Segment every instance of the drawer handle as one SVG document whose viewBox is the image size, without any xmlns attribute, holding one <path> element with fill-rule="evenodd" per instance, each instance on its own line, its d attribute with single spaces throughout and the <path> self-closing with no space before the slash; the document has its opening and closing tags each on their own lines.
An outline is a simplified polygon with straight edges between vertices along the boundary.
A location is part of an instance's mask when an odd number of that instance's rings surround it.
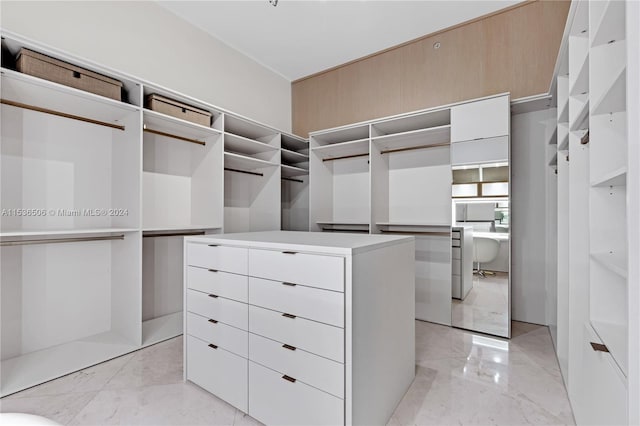
<svg viewBox="0 0 640 426">
<path fill-rule="evenodd" d="M 291 377 L 287 375 L 283 375 L 282 378 L 292 383 L 295 383 L 296 381 L 296 379 Z"/>
<path fill-rule="evenodd" d="M 606 352 L 608 353 L 609 351 L 606 345 L 598 343 L 592 342 L 589 343 L 594 351 Z"/>
<path fill-rule="evenodd" d="M 289 254 L 292 255 L 297 254 L 297 252 L 291 251 L 284 251 L 281 253 L 285 254 Z"/>
<path fill-rule="evenodd" d="M 286 344 L 283 344 L 282 347 L 289 350 L 294 351 L 296 350 L 296 347 Z"/>
<path fill-rule="evenodd" d="M 288 286 L 296 286 L 296 284 L 294 283 L 286 282 L 282 282 L 283 285 Z"/>
<path fill-rule="evenodd" d="M 215 269 L 208 269 L 209 272 L 213 272 L 216 273 L 219 271 Z"/>
<path fill-rule="evenodd" d="M 208 244 L 208 247 L 217 247 L 220 245 L 216 244 Z"/>
<path fill-rule="evenodd" d="M 208 296 L 213 298 L 217 298 L 220 296 L 213 294 L 208 294 Z"/>
<path fill-rule="evenodd" d="M 219 323 L 218 322 L 217 320 L 212 319 L 208 319 L 208 322 L 215 324 Z"/>
<path fill-rule="evenodd" d="M 285 313 L 283 313 L 282 316 L 288 318 L 295 319 L 296 317 L 296 316 L 291 314 Z"/>
<path fill-rule="evenodd" d="M 210 344 L 208 345 L 210 348 L 217 349 L 218 347 L 218 346 L 214 344 Z"/>
</svg>

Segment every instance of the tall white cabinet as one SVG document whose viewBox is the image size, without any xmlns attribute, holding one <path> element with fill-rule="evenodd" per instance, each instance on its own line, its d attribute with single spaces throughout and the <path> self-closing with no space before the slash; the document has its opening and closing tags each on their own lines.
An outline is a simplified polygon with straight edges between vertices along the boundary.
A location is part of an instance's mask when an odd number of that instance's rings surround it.
<svg viewBox="0 0 640 426">
<path fill-rule="evenodd" d="M 627 173 L 638 168 L 638 159 L 630 156 L 628 106 L 638 102 L 629 93 L 627 64 L 638 57 L 638 34 L 628 31 L 638 23 L 627 19 L 627 8 L 634 9 L 633 2 L 612 0 L 597 2 L 576 1 L 572 3 L 557 79 L 558 121 L 557 133 L 558 201 L 558 316 L 557 352 L 577 422 L 587 424 L 624 424 L 631 421 L 638 409 L 637 389 L 640 382 L 637 331 L 638 300 L 633 298 L 639 283 L 630 276 L 630 231 L 637 228 L 637 216 L 631 215 L 635 195 L 627 191 Z M 628 34 L 635 34 L 634 38 L 628 39 Z M 636 47 L 629 50 L 628 43 Z"/>
<path fill-rule="evenodd" d="M 305 140 L 157 85 L 56 51 L 12 34 L 2 32 L 3 60 L 24 47 L 88 68 L 123 82 L 123 101 L 117 101 L 20 73 L 3 61 L 1 72 L 2 124 L 0 198 L 1 219 L 0 228 L 1 370 L 0 394 L 4 396 L 183 333 L 183 236 L 259 230 L 280 230 L 283 206 L 281 178 L 300 174 L 299 192 L 305 194 L 307 183 Z M 149 94 L 157 94 L 206 110 L 213 116 L 209 125 L 200 125 L 148 109 L 144 101 Z M 295 216 L 296 227 L 307 226 L 308 197 L 295 195 L 288 214 Z"/>
<path fill-rule="evenodd" d="M 309 143 L 310 203 L 309 230 L 314 231 L 358 232 L 376 234 L 403 234 L 414 235 L 416 239 L 416 318 L 451 326 L 452 272 L 451 227 L 452 223 L 452 166 L 493 161 L 506 161 L 509 157 L 510 125 L 509 94 L 488 97 L 311 133 Z"/>
</svg>

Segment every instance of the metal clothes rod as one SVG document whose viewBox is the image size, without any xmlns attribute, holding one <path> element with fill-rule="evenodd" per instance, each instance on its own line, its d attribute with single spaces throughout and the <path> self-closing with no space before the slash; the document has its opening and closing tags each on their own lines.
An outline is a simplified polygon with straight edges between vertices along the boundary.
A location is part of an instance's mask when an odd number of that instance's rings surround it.
<svg viewBox="0 0 640 426">
<path fill-rule="evenodd" d="M 56 239 L 38 239 L 24 240 L 4 241 L 0 241 L 0 246 L 14 246 L 23 245 L 46 244 L 68 243 L 73 242 L 103 241 L 114 240 L 124 240 L 125 236 L 122 233 L 121 235 L 111 236 L 83 237 L 58 238 Z"/>
<path fill-rule="evenodd" d="M 206 145 L 206 142 L 201 141 L 196 139 L 189 138 L 177 135 L 156 130 L 148 128 L 145 124 L 143 127 L 143 131 L 146 132 L 158 135 L 172 138 L 184 141 L 201 145 Z"/>
<path fill-rule="evenodd" d="M 253 172 L 242 170 L 230 168 L 225 167 L 224 170 L 234 172 L 247 174 L 259 176 L 264 176 L 264 174 L 262 173 L 257 172 Z"/>
<path fill-rule="evenodd" d="M 327 158 L 323 159 L 323 162 L 330 161 L 338 160 L 341 159 L 354 158 L 358 157 L 369 156 L 369 153 L 365 153 L 367 154 L 359 154 L 344 156 L 331 158 Z"/>
<path fill-rule="evenodd" d="M 7 105 L 52 115 L 98 125 L 112 128 L 124 131 L 125 130 L 125 126 L 97 120 L 53 110 L 30 105 L 12 101 L 5 99 L 0 99 L 0 103 Z"/>
<path fill-rule="evenodd" d="M 420 149 L 425 149 L 438 147 L 449 146 L 451 142 L 447 142 L 445 143 L 439 143 L 435 144 L 423 145 L 412 147 L 394 149 L 384 150 L 379 153 L 383 154 L 392 153 L 397 152 L 415 150 Z"/>
<path fill-rule="evenodd" d="M 205 235 L 205 231 L 195 231 L 193 232 L 183 232 L 167 233 L 163 233 L 151 234 L 143 235 L 143 238 L 156 237 L 165 237 L 184 236 L 188 236 Z"/>
<path fill-rule="evenodd" d="M 304 183 L 304 181 L 299 179 L 297 179 L 286 177 L 281 177 L 282 180 L 293 181 L 293 182 Z"/>
<path fill-rule="evenodd" d="M 414 232 L 408 231 L 398 231 L 380 230 L 384 233 L 406 234 L 411 235 L 422 235 L 443 236 L 448 236 L 446 237 L 452 236 L 450 232 L 425 231 L 418 231 Z"/>
</svg>

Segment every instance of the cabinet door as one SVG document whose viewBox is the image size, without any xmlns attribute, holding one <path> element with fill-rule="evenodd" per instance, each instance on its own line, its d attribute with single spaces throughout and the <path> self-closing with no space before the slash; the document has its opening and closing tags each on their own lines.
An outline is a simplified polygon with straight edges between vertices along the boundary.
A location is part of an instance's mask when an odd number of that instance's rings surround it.
<svg viewBox="0 0 640 426">
<path fill-rule="evenodd" d="M 510 116 L 509 95 L 467 103 L 453 107 L 451 110 L 451 142 L 456 142 L 488 138 L 507 135 L 509 134 L 509 124 Z"/>
<path fill-rule="evenodd" d="M 575 367 L 582 373 L 576 376 L 580 383 L 576 387 L 577 391 L 572 403 L 577 424 L 602 425 L 620 425 L 627 424 L 627 393 L 625 379 L 610 353 L 597 351 L 592 348 L 591 342 L 602 343 L 589 324 L 585 324 L 583 328 L 583 338 L 581 352 L 582 357 L 581 362 L 583 364 Z"/>
</svg>

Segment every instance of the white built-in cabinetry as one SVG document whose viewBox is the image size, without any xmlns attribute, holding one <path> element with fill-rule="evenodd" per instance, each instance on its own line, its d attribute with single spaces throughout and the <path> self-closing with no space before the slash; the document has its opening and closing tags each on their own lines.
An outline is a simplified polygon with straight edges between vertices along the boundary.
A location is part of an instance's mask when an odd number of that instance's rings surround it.
<svg viewBox="0 0 640 426">
<path fill-rule="evenodd" d="M 451 235 L 452 215 L 452 165 L 505 162 L 509 157 L 510 123 L 509 94 L 503 94 L 489 97 L 311 133 L 309 143 L 310 202 L 309 229 L 313 231 L 334 231 L 415 235 L 416 241 L 416 318 L 451 325 L 452 271 Z"/>
<path fill-rule="evenodd" d="M 630 347 L 630 324 L 629 309 L 638 303 L 630 297 L 638 283 L 629 279 L 628 230 L 638 226 L 637 219 L 628 216 L 630 196 L 627 192 L 627 170 L 638 167 L 637 159 L 629 157 L 627 114 L 627 33 L 625 11 L 631 2 L 610 0 L 593 2 L 577 1 L 572 4 L 559 66 L 557 82 L 558 120 L 557 133 L 558 213 L 558 315 L 557 353 L 577 422 L 581 424 L 626 424 L 629 420 L 629 412 L 637 409 L 638 401 L 630 400 L 628 390 L 638 387 L 639 376 L 630 375 L 630 363 L 638 363 L 638 351 Z"/>
<path fill-rule="evenodd" d="M 276 231 L 185 238 L 185 377 L 266 425 L 303 425 L 386 424 L 415 375 L 414 284 L 414 239 L 405 237 Z"/>
<path fill-rule="evenodd" d="M 162 87 L 44 47 L 13 34 L 3 32 L 1 180 L 0 208 L 3 212 L 0 225 L 1 289 L 1 395 L 6 395 L 160 341 L 182 333 L 183 288 L 183 236 L 249 230 L 278 230 L 281 226 L 281 177 L 301 175 L 299 193 L 304 194 L 306 186 L 305 140 Z M 91 69 L 124 82 L 124 96 L 121 102 L 13 71 L 7 59 L 24 47 Z M 153 92 L 205 110 L 213 114 L 210 127 L 197 124 L 146 109 L 144 98 Z M 307 198 L 295 194 L 292 212 L 298 227 L 306 226 Z"/>
</svg>

